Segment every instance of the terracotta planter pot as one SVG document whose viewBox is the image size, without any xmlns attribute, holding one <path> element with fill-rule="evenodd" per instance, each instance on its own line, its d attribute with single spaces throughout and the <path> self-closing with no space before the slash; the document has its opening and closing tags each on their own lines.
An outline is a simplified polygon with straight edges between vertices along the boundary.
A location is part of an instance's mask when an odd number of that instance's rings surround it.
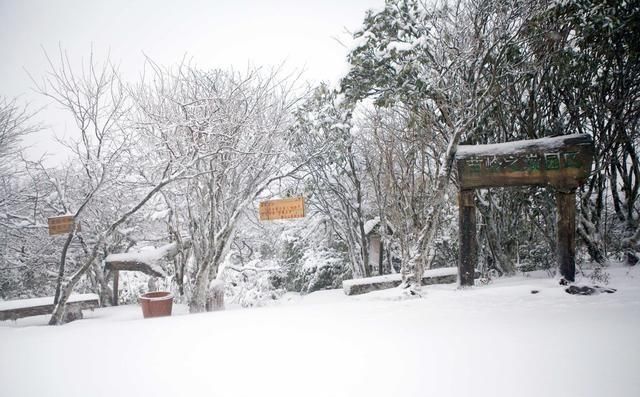
<svg viewBox="0 0 640 397">
<path fill-rule="evenodd" d="M 159 292 L 151 292 L 143 294 L 139 298 L 139 302 L 142 308 L 144 318 L 166 316 L 170 316 L 172 311 L 173 295 L 169 292 L 157 291 Z"/>
</svg>

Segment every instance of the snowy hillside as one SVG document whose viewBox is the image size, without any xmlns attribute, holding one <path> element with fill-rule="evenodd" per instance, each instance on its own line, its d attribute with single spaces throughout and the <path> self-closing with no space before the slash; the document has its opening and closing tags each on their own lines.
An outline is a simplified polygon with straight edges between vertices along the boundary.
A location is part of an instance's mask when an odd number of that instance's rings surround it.
<svg viewBox="0 0 640 397">
<path fill-rule="evenodd" d="M 288 295 L 272 307 L 187 315 L 185 306 L 174 309 L 174 317 L 143 320 L 137 305 L 95 310 L 83 320 L 58 327 L 38 326 L 48 319 L 39 317 L 0 323 L 0 396 L 440 396 L 637 396 L 640 391 L 640 338 L 640 267 L 611 269 L 610 287 L 617 288 L 617 293 L 588 296 L 568 295 L 552 278 L 516 277 L 462 291 L 453 285 L 425 286 L 422 299 L 397 300 L 401 296 L 396 289 L 347 298 L 341 290 L 322 291 L 303 297 Z"/>
</svg>

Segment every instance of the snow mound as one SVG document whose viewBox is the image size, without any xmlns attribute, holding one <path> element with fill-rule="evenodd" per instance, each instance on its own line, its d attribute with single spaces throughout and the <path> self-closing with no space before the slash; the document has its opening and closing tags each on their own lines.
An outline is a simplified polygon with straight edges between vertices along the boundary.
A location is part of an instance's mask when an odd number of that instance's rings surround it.
<svg viewBox="0 0 640 397">
<path fill-rule="evenodd" d="M 173 242 L 157 248 L 152 248 L 137 252 L 133 252 L 113 254 L 108 255 L 105 259 L 105 262 L 110 263 L 129 263 L 142 265 L 148 267 L 146 270 L 150 270 L 150 273 L 156 273 L 162 277 L 166 277 L 166 273 L 160 264 L 161 260 L 166 257 L 171 257 L 177 253 L 177 243 Z M 144 269 L 125 269 L 128 270 L 135 270 L 146 271 Z"/>
</svg>

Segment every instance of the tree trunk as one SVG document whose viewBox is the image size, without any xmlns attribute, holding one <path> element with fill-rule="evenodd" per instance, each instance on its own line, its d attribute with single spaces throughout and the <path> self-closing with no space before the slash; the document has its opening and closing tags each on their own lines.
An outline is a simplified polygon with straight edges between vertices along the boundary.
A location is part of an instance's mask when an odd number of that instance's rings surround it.
<svg viewBox="0 0 640 397">
<path fill-rule="evenodd" d="M 82 267 L 74 273 L 67 283 L 62 287 L 58 302 L 55 304 L 53 313 L 48 325 L 60 325 L 65 323 L 66 303 L 71 295 L 74 287 L 87 270 L 93 265 L 99 250 L 105 240 L 104 233 L 93 248 L 89 257 Z"/>
<path fill-rule="evenodd" d="M 74 287 L 80 279 L 94 263 L 100 249 L 103 245 L 107 237 L 116 230 L 119 226 L 125 222 L 143 206 L 162 188 L 175 179 L 165 179 L 152 189 L 134 206 L 121 216 L 118 220 L 111 224 L 109 228 L 99 236 L 98 240 L 91 251 L 90 255 L 81 268 L 76 271 L 62 290 L 59 300 L 55 306 L 50 320 L 48 325 L 59 325 L 64 323 L 65 306 L 71 294 Z"/>
<path fill-rule="evenodd" d="M 455 131 L 449 143 L 445 156 L 443 168 L 437 178 L 436 183 L 435 194 L 432 201 L 433 208 L 419 237 L 418 247 L 423 247 L 421 255 L 421 259 L 428 259 L 428 251 L 432 246 L 436 233 L 438 230 L 446 199 L 446 192 L 449 185 L 455 161 L 455 156 L 459 142 L 463 129 L 461 128 Z M 424 266 L 422 264 L 415 269 L 417 270 L 412 276 L 411 282 L 415 288 L 420 288 L 423 275 Z"/>
<path fill-rule="evenodd" d="M 195 282 L 193 288 L 192 292 L 192 296 L 189 303 L 189 309 L 190 313 L 198 313 L 206 311 L 207 295 L 207 289 L 209 282 L 209 266 L 205 266 L 200 268 L 197 273 Z"/>
<path fill-rule="evenodd" d="M 589 223 L 581 214 L 580 219 L 577 229 L 577 233 L 585 244 L 588 252 L 592 260 L 596 261 L 600 265 L 604 265 L 606 257 L 602 245 L 602 241 L 598 233 L 594 229 L 594 225 Z"/>
<path fill-rule="evenodd" d="M 487 195 L 488 205 L 483 205 L 481 204 L 477 207 L 483 218 L 485 226 L 484 229 L 485 233 L 484 234 L 496 267 L 502 274 L 511 275 L 515 274 L 515 266 L 509 255 L 505 254 L 503 247 L 504 245 L 496 226 L 497 222 L 494 215 L 495 211 L 495 205 L 491 197 Z M 484 202 L 480 199 L 480 203 Z"/>
<path fill-rule="evenodd" d="M 96 280 L 98 284 L 98 288 L 100 299 L 100 305 L 104 307 L 105 306 L 109 306 L 114 304 L 113 299 L 112 301 L 113 291 L 109 286 L 108 279 L 102 270 L 97 263 L 92 267 L 92 271 Z"/>
<path fill-rule="evenodd" d="M 206 310 L 207 312 L 224 310 L 224 294 L 225 290 L 224 286 L 224 282 L 220 280 L 214 279 L 209 285 L 206 304 Z"/>
<path fill-rule="evenodd" d="M 60 297 L 60 293 L 65 270 L 66 258 L 68 249 L 73 239 L 75 233 L 75 229 L 71 232 L 68 235 L 62 250 L 60 262 L 59 266 L 59 270 L 56 284 L 56 288 L 54 298 L 54 305 L 58 303 Z"/>
</svg>

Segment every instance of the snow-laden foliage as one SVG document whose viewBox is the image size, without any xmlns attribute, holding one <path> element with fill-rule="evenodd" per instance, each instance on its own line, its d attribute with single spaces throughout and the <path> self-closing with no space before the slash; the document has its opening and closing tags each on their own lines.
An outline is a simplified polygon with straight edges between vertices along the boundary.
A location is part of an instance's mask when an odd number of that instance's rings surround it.
<svg viewBox="0 0 640 397">
<path fill-rule="evenodd" d="M 441 227 L 442 214 L 451 206 L 453 193 L 448 185 L 452 175 L 453 157 L 459 140 L 472 140 L 477 132 L 479 121 L 487 116 L 495 83 L 505 72 L 495 67 L 508 60 L 509 51 L 519 40 L 522 16 L 532 10 L 521 3 L 511 7 L 500 7 L 498 3 L 463 1 L 420 2 L 416 1 L 388 1 L 383 11 L 367 15 L 362 30 L 354 34 L 358 42 L 349 55 L 351 69 L 342 81 L 342 90 L 352 102 L 372 97 L 376 111 L 372 112 L 370 130 L 374 131 L 387 181 L 384 194 L 395 191 L 389 208 L 405 241 L 401 242 L 405 280 L 418 288 L 422 270 L 434 261 L 436 236 Z"/>
<path fill-rule="evenodd" d="M 43 248 L 37 258 L 32 257 L 29 241 L 41 239 L 44 234 L 44 226 L 36 216 L 38 197 L 31 194 L 31 186 L 27 180 L 24 168 L 20 163 L 21 141 L 24 136 L 38 129 L 32 125 L 31 116 L 26 109 L 22 108 L 15 102 L 0 96 L 0 299 L 17 293 L 30 295 L 30 291 L 37 289 L 43 290 L 47 277 L 46 273 L 38 271 L 47 261 L 53 250 Z M 28 257 L 32 262 L 24 261 Z"/>
<path fill-rule="evenodd" d="M 264 305 L 280 297 L 287 292 L 310 293 L 318 290 L 340 288 L 342 280 L 351 278 L 351 269 L 346 248 L 334 232 L 329 220 L 319 213 L 305 218 L 294 221 L 278 221 L 266 223 L 259 223 L 247 220 L 240 225 L 238 233 L 220 269 L 219 279 L 226 283 L 227 302 L 240 304 L 245 307 Z"/>
<path fill-rule="evenodd" d="M 140 125 L 157 149 L 156 155 L 166 161 L 198 152 L 200 157 L 190 165 L 193 176 L 177 182 L 165 190 L 162 195 L 169 210 L 173 237 L 182 245 L 187 241 L 196 269 L 191 282 L 193 287 L 190 305 L 193 311 L 204 311 L 207 286 L 211 279 L 216 277 L 217 270 L 232 242 L 237 223 L 245 210 L 275 180 L 282 177 L 292 165 L 286 163 L 286 142 L 292 107 L 296 100 L 291 91 L 290 82 L 283 80 L 276 71 L 267 73 L 259 70 L 250 71 L 246 74 L 236 72 L 202 71 L 191 67 L 183 66 L 175 71 L 157 69 L 152 81 L 143 84 L 138 88 L 137 105 L 142 115 Z M 181 277 L 184 283 L 184 270 L 178 269 Z"/>
<path fill-rule="evenodd" d="M 297 112 L 297 122 L 294 128 L 294 135 L 292 140 L 293 150 L 302 160 L 321 150 L 323 154 L 307 162 L 302 170 L 309 210 L 320 214 L 327 219 L 336 235 L 346 246 L 352 273 L 357 277 L 369 276 L 371 272 L 367 241 L 364 226 L 366 219 L 366 192 L 363 182 L 365 173 L 362 161 L 364 155 L 361 147 L 356 144 L 361 138 L 353 125 L 351 109 L 340 100 L 334 91 L 330 91 L 325 85 L 320 85 Z"/>
<path fill-rule="evenodd" d="M 398 0 L 386 2 L 385 10 L 368 14 L 360 31 L 355 33 L 355 43 L 349 56 L 352 68 L 342 81 L 343 93 L 353 101 L 372 97 L 375 111 L 370 113 L 369 130 L 378 136 L 391 131 L 388 112 L 396 119 L 395 124 L 411 132 L 393 140 L 388 138 L 379 146 L 388 151 L 393 147 L 420 147 L 419 153 L 428 153 L 433 148 L 435 169 L 427 170 L 428 175 L 437 175 L 444 163 L 441 155 L 459 127 L 465 143 L 491 143 L 569 133 L 591 133 L 597 145 L 595 175 L 580 193 L 580 214 L 578 232 L 592 259 L 603 264 L 608 251 L 624 251 L 629 261 L 634 262 L 633 246 L 637 243 L 637 164 L 635 150 L 638 134 L 638 42 L 638 5 L 633 2 L 573 1 L 550 4 L 537 1 L 506 3 L 499 1 L 448 1 L 426 2 Z M 482 261 L 504 273 L 512 273 L 523 263 L 546 268 L 555 261 L 555 222 L 553 196 L 537 188 L 478 192 L 476 196 L 480 213 Z M 392 163 L 396 165 L 411 156 L 397 156 Z M 384 180 L 378 171 L 372 174 L 380 181 Z M 429 198 L 427 208 L 434 208 L 434 201 Z M 377 202 L 384 202 L 385 196 L 380 194 Z M 394 181 L 402 181 L 396 171 Z M 388 196 L 390 189 L 379 189 Z"/>
<path fill-rule="evenodd" d="M 99 292 L 103 304 L 109 304 L 113 292 L 103 259 L 107 256 L 175 243 L 176 251 L 158 262 L 168 276 L 150 286 L 148 276 L 126 274 L 121 277 L 121 300 L 132 301 L 141 290 L 159 287 L 172 290 L 180 302 L 189 302 L 192 312 L 205 310 L 212 279 L 226 282 L 226 301 L 245 306 L 261 305 L 292 291 L 304 293 L 339 286 L 342 280 L 401 270 L 405 285 L 417 289 L 422 269 L 453 265 L 458 259 L 457 201 L 453 160 L 457 144 L 496 143 L 574 133 L 591 134 L 596 147 L 592 177 L 578 192 L 578 267 L 604 266 L 613 259 L 635 265 L 640 251 L 640 162 L 637 155 L 640 122 L 639 5 L 634 1 L 593 0 L 543 1 L 461 0 L 388 0 L 382 10 L 367 12 L 347 58 L 350 68 L 334 91 L 326 83 L 305 94 L 292 79 L 276 71 L 254 68 L 245 72 L 203 69 L 184 64 L 170 69 L 147 61 L 145 77 L 133 85 L 120 80 L 117 69 L 90 56 L 83 69 L 74 69 L 66 56 L 49 60 L 50 72 L 36 88 L 70 113 L 74 119 L 78 139 L 65 141 L 72 155 L 67 163 L 48 168 L 41 162 L 16 162 L 17 138 L 28 130 L 25 114 L 10 101 L 0 101 L 0 143 L 0 180 L 0 293 L 3 298 L 57 294 L 63 303 L 73 289 Z M 482 274 L 507 274 L 534 269 L 555 270 L 555 196 L 551 190 L 533 188 L 477 190 L 475 197 L 478 212 L 479 266 Z M 303 194 L 307 218 L 295 221 L 258 222 L 256 215 L 259 200 Z M 73 213 L 82 229 L 56 237 L 46 236 L 47 217 Z M 606 281 L 606 271 L 597 267 L 594 278 Z M 62 318 L 64 304 L 60 304 L 52 323 Z M 379 226 L 375 231 L 365 226 L 375 218 Z"/>
</svg>

